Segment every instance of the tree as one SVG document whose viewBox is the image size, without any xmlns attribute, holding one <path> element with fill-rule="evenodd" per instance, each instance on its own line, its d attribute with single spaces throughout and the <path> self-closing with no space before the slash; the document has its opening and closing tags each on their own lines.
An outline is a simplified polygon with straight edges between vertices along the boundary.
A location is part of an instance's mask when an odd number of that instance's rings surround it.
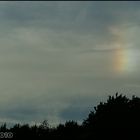
<svg viewBox="0 0 140 140">
<path fill-rule="evenodd" d="M 49 127 L 48 121 L 46 120 L 44 120 L 39 127 L 41 129 L 47 130 Z"/>
<path fill-rule="evenodd" d="M 83 123 L 84 126 L 88 126 L 90 128 L 130 128 L 135 125 L 136 128 L 136 124 L 133 122 L 140 122 L 140 118 L 136 117 L 137 116 L 139 116 L 140 117 L 140 98 L 136 97 L 133 96 L 131 100 L 121 94 L 119 96 L 117 92 L 115 96 L 109 96 L 107 102 L 100 102 L 100 104 L 95 107 L 94 106 L 94 111 L 91 111 L 88 116 L 88 117 Z M 137 127 L 140 127 L 140 126 L 137 125 Z"/>
</svg>

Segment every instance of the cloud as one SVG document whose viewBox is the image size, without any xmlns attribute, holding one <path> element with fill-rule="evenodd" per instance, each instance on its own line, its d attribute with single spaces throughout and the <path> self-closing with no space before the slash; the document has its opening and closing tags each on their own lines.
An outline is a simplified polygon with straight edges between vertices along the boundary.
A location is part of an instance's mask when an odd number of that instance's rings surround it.
<svg viewBox="0 0 140 140">
<path fill-rule="evenodd" d="M 67 119 L 76 119 L 81 121 L 87 114 L 88 112 L 98 101 L 103 100 L 110 94 L 114 94 L 118 91 L 127 93 L 131 96 L 131 91 L 139 95 L 139 90 L 125 85 L 130 84 L 139 85 L 139 65 L 137 65 L 135 73 L 131 72 L 121 74 L 117 74 L 113 71 L 115 52 L 122 47 L 127 51 L 136 52 L 137 56 L 135 60 L 139 60 L 139 23 L 139 4 L 136 2 L 1 2 L 0 9 L 0 31 L 0 91 L 1 95 L 0 102 L 1 120 L 5 121 L 3 118 L 11 122 L 20 121 L 34 122 L 39 122 L 46 118 L 53 124 L 63 122 Z M 130 60 L 133 55 L 128 55 Z"/>
</svg>

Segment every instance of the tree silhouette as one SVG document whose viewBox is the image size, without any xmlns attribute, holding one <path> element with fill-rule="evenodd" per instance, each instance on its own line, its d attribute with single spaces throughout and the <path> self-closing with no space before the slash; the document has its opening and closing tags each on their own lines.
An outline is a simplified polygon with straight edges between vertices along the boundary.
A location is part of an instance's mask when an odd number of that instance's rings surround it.
<svg viewBox="0 0 140 140">
<path fill-rule="evenodd" d="M 140 129 L 140 98 L 133 96 L 132 99 L 128 99 L 127 97 L 122 95 L 121 93 L 119 96 L 117 92 L 115 96 L 109 96 L 107 102 L 100 102 L 100 104 L 95 107 L 94 106 L 94 111 L 91 111 L 89 114 L 87 119 L 83 121 L 83 127 L 87 128 L 88 131 L 92 132 L 96 132 L 97 134 L 101 133 L 105 133 L 107 135 L 109 131 L 109 135 L 107 136 L 113 136 L 117 133 L 118 135 L 116 136 L 119 136 L 130 137 L 129 133 L 135 132 Z"/>
<path fill-rule="evenodd" d="M 140 138 L 139 132 L 140 128 L 140 98 L 134 96 L 130 99 L 125 96 L 121 94 L 116 93 L 114 96 L 109 96 L 106 102 L 101 102 L 96 106 L 93 109 L 89 114 L 87 118 L 85 119 L 81 125 L 79 125 L 76 121 L 72 120 L 67 121 L 63 124 L 60 124 L 56 127 L 50 127 L 47 120 L 44 120 L 38 127 L 37 125 L 29 126 L 29 124 L 16 124 L 12 127 L 11 128 L 7 128 L 6 122 L 0 127 L 0 131 L 3 132 L 12 132 L 14 136 L 13 139 L 22 139 L 20 138 L 27 139 L 29 138 L 34 139 L 45 139 L 49 140 L 66 139 L 70 139 L 68 140 L 75 139 L 81 140 L 94 139 L 109 139 L 113 140 L 117 139 L 131 139 L 129 138 L 135 139 L 136 136 Z"/>
</svg>

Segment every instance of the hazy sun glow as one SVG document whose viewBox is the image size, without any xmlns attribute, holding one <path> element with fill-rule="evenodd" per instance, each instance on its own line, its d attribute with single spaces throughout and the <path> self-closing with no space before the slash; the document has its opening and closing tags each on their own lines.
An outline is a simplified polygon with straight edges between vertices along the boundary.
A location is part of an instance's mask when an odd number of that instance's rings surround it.
<svg viewBox="0 0 140 140">
<path fill-rule="evenodd" d="M 124 53 L 125 55 L 125 50 L 122 48 L 120 48 L 116 50 L 115 53 L 115 58 L 114 67 L 115 71 L 120 73 L 121 72 L 124 70 L 124 67 L 126 64 L 125 65 L 126 61 L 125 57 Z"/>
<path fill-rule="evenodd" d="M 109 27 L 109 29 L 111 33 L 115 38 L 112 44 L 113 47 L 117 49 L 114 50 L 113 57 L 113 68 L 116 74 L 125 74 L 129 72 L 130 75 L 130 72 L 135 72 L 133 71 L 137 70 L 138 59 L 139 57 L 139 52 L 134 45 L 129 42 L 129 44 L 126 42 L 128 42 L 127 39 L 128 41 L 127 35 L 127 31 L 125 30 L 121 27 L 111 26 L 113 27 Z"/>
<path fill-rule="evenodd" d="M 134 49 L 127 49 L 123 47 L 120 48 L 115 51 L 114 61 L 115 59 L 114 64 L 114 69 L 116 73 L 121 73 L 119 74 L 123 73 L 132 72 L 136 69 L 137 59 L 138 61 L 137 57 L 138 59 L 137 51 Z"/>
</svg>

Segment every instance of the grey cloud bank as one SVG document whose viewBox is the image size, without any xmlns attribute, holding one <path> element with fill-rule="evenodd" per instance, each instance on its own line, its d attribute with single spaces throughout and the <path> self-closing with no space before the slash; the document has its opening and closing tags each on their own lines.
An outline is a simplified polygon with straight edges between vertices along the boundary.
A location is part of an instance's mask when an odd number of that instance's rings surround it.
<svg viewBox="0 0 140 140">
<path fill-rule="evenodd" d="M 64 121 L 68 119 L 73 119 L 78 121 L 82 121 L 95 104 L 104 99 L 109 95 L 118 92 L 126 93 L 129 96 L 134 94 L 139 96 L 140 84 L 140 80 L 139 71 L 140 67 L 139 60 L 140 56 L 139 39 L 140 31 L 139 27 L 140 15 L 140 2 L 0 2 L 0 75 L 0 92 L 1 96 L 0 101 L 0 121 L 2 122 L 6 120 L 10 122 L 27 122 L 31 123 L 35 122 L 39 122 L 46 118 L 52 124 L 56 124 Z"/>
</svg>

